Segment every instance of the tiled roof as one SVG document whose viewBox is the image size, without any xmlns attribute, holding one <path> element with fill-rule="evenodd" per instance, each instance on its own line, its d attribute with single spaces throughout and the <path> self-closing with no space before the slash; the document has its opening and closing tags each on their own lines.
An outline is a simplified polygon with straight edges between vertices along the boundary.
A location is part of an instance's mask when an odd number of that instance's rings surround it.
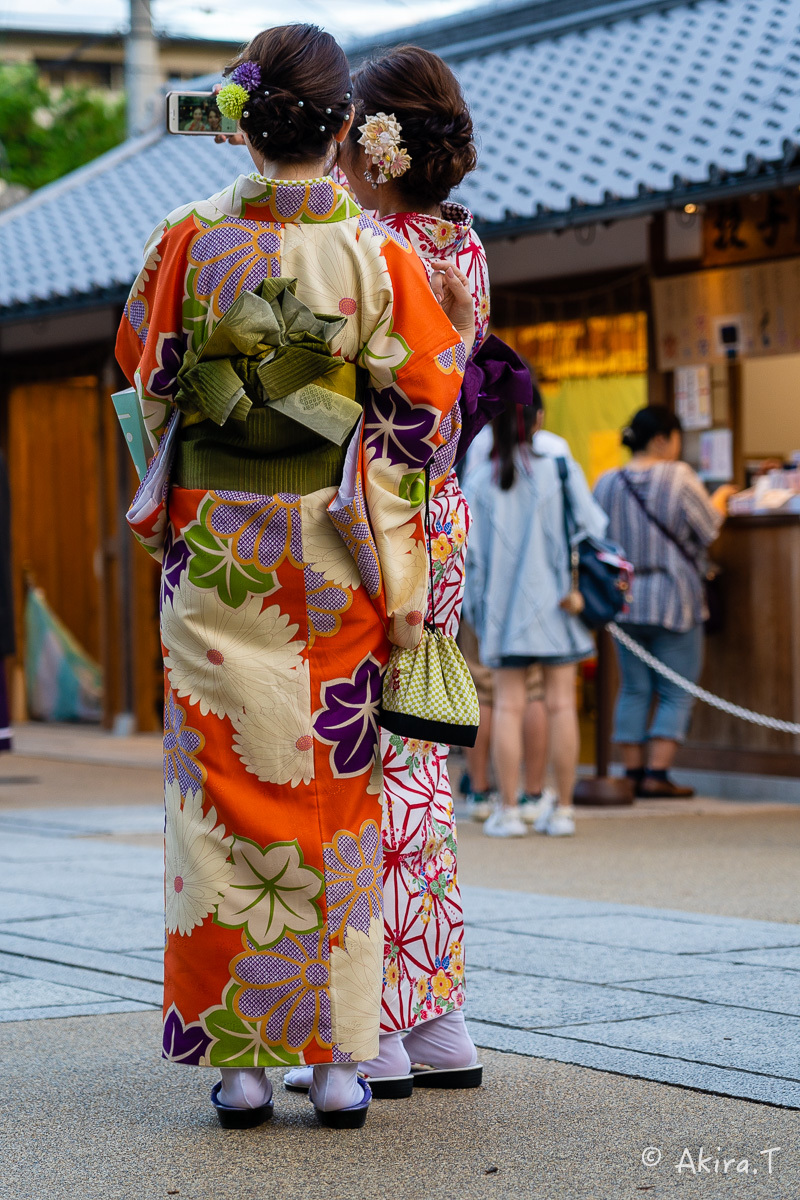
<svg viewBox="0 0 800 1200">
<path fill-rule="evenodd" d="M 170 137 L 159 132 L 127 142 L 73 173 L 40 190 L 0 216 L 0 316 L 21 316 L 21 307 L 71 307 L 80 302 L 126 291 L 141 267 L 143 245 L 155 226 L 170 210 L 192 200 L 206 197 L 226 186 L 240 171 L 253 168 L 244 148 L 216 145 L 211 138 Z"/>
<path fill-rule="evenodd" d="M 467 13 L 391 39 L 420 41 L 453 60 L 471 106 L 480 143 L 480 166 L 461 188 L 460 198 L 474 210 L 482 233 L 491 236 L 624 216 L 800 180 L 800 0 L 537 0 Z M 208 138 L 170 138 L 155 134 L 122 146 L 0 215 L 0 319 L 20 316 L 27 308 L 77 304 L 84 298 L 119 293 L 137 273 L 145 237 L 170 208 L 221 189 L 249 161 L 243 150 L 217 146 Z"/>
<path fill-rule="evenodd" d="M 729 177 L 743 174 L 742 189 L 754 190 L 753 179 L 766 162 L 790 167 L 796 162 L 800 140 L 800 0 L 704 0 L 602 24 L 562 36 L 484 53 L 454 62 L 467 95 L 481 142 L 480 164 L 460 192 L 482 224 L 513 223 L 564 224 L 557 214 L 584 207 L 624 208 L 626 203 L 653 208 L 653 196 L 689 186 L 718 188 Z"/>
</svg>

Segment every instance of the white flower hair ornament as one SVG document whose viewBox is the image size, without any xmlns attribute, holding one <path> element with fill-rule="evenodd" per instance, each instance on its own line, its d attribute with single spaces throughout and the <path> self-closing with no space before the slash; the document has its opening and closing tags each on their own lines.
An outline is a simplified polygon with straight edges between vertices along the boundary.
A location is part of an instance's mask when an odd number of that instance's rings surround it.
<svg viewBox="0 0 800 1200">
<path fill-rule="evenodd" d="M 377 180 L 373 179 L 371 169 L 364 171 L 365 178 L 374 186 L 387 182 L 389 178 L 398 178 L 407 172 L 411 165 L 412 160 L 405 147 L 399 145 L 402 134 L 401 126 L 394 115 L 381 112 L 367 117 L 365 123 L 359 127 L 360 137 L 358 141 L 363 147 L 373 166 L 379 166 Z"/>
</svg>

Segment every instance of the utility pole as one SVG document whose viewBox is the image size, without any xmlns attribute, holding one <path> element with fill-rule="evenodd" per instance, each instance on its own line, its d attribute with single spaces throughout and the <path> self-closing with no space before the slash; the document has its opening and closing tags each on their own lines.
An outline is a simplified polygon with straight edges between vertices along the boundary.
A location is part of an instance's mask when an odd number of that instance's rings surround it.
<svg viewBox="0 0 800 1200">
<path fill-rule="evenodd" d="M 127 98 L 127 133 L 130 138 L 148 131 L 156 123 L 158 116 L 156 109 L 161 81 L 156 40 L 153 34 L 150 7 L 150 0 L 130 0 L 130 26 L 125 45 L 125 82 Z"/>
</svg>

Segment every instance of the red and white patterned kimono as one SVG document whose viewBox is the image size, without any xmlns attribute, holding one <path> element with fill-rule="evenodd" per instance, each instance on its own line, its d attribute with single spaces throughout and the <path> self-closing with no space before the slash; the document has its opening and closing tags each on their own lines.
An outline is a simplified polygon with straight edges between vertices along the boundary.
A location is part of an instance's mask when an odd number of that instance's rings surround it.
<svg viewBox="0 0 800 1200">
<path fill-rule="evenodd" d="M 383 830 L 385 927 L 384 982 L 381 1022 L 382 1032 L 411 1029 L 416 1023 L 458 1009 L 464 1004 L 463 918 L 457 871 L 456 831 L 451 788 L 447 766 L 448 746 L 382 733 L 384 780 Z M 456 407 L 439 427 L 445 442 L 432 461 L 432 480 L 437 490 L 430 503 L 430 535 L 433 561 L 437 627 L 454 637 L 459 627 L 464 583 L 464 564 L 470 519 L 468 506 L 452 467 L 457 453 L 461 421 Z M 472 215 L 461 204 L 445 203 L 440 218 L 418 213 L 393 214 L 383 219 L 384 224 L 405 236 L 423 259 L 451 258 L 468 278 L 475 302 L 476 338 L 473 355 L 486 335 L 489 318 L 489 289 L 485 250 L 472 228 Z"/>
</svg>

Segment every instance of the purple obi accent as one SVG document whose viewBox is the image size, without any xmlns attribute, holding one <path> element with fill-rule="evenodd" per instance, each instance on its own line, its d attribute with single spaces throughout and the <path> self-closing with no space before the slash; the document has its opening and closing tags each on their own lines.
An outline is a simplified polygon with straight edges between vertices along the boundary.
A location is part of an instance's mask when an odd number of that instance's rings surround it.
<svg viewBox="0 0 800 1200">
<path fill-rule="evenodd" d="M 462 429 L 458 447 L 458 459 L 462 459 L 473 440 L 484 426 L 503 411 L 508 401 L 525 407 L 533 404 L 533 385 L 529 369 L 522 358 L 510 347 L 495 335 L 489 334 L 466 367 L 460 397 Z"/>
</svg>

